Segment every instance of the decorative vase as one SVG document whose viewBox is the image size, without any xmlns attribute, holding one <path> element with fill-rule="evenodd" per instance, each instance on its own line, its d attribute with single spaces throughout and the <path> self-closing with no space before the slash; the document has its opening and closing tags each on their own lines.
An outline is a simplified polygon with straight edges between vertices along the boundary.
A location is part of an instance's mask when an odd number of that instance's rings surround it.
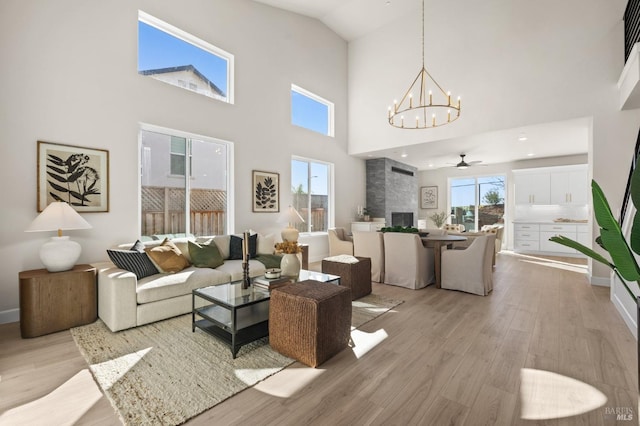
<svg viewBox="0 0 640 426">
<path fill-rule="evenodd" d="M 284 254 L 281 260 L 281 275 L 291 277 L 298 277 L 301 267 L 300 261 L 297 254 Z"/>
</svg>

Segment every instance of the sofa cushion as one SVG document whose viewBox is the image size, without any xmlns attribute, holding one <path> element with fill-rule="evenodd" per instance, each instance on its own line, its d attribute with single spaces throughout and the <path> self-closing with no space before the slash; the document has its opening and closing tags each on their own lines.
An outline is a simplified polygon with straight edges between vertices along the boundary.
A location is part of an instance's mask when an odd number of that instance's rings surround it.
<svg viewBox="0 0 640 426">
<path fill-rule="evenodd" d="M 217 246 L 213 241 L 207 244 L 200 244 L 190 241 L 188 243 L 188 252 L 189 252 L 192 264 L 197 267 L 210 268 L 216 268 L 224 263 L 224 262 Z"/>
<path fill-rule="evenodd" d="M 271 234 L 266 235 L 258 234 L 257 243 L 257 254 L 274 254 L 275 239 L 275 235 Z"/>
<path fill-rule="evenodd" d="M 243 238 L 231 234 L 230 239 L 229 260 L 242 260 L 243 256 L 242 249 L 242 244 Z M 255 258 L 257 254 L 257 240 L 258 234 L 254 234 L 249 236 L 249 258 Z"/>
<path fill-rule="evenodd" d="M 219 251 L 222 256 L 223 260 L 229 259 L 230 254 L 229 249 L 230 251 L 230 235 L 219 235 L 221 236 L 216 236 L 206 242 L 213 241 L 216 245 L 218 247 Z"/>
<path fill-rule="evenodd" d="M 107 249 L 107 253 L 110 259 L 118 268 L 132 272 L 136 275 L 137 279 L 140 279 L 152 275 L 157 274 L 158 270 L 149 258 L 146 252 L 132 249 L 140 242 L 138 240 L 130 250 L 112 249 Z"/>
<path fill-rule="evenodd" d="M 160 272 L 169 273 L 173 273 L 178 272 L 189 266 L 189 262 L 182 254 L 176 245 L 166 238 L 159 246 L 153 247 L 147 247 L 145 251 L 156 266 Z"/>
<path fill-rule="evenodd" d="M 191 294 L 192 290 L 198 288 L 226 283 L 230 281 L 230 277 L 228 273 L 222 272 L 215 269 L 205 268 L 198 268 L 191 266 L 178 272 L 171 274 L 160 274 L 144 278 L 138 281 L 137 290 L 137 303 L 142 304 L 167 299 L 184 295 Z"/>
</svg>

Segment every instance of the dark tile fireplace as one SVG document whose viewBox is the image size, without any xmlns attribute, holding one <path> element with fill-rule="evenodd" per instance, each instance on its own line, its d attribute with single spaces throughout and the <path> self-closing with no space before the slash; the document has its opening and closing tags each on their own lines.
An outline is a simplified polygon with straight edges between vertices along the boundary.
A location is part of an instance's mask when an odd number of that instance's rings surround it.
<svg viewBox="0 0 640 426">
<path fill-rule="evenodd" d="M 413 226 L 413 212 L 391 212 L 391 226 L 402 226 L 406 227 L 409 226 Z"/>
</svg>

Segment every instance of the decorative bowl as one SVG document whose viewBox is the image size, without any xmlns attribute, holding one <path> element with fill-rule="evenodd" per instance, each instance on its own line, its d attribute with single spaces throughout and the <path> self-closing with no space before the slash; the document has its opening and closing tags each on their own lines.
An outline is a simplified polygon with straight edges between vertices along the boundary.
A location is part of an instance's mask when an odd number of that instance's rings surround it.
<svg viewBox="0 0 640 426">
<path fill-rule="evenodd" d="M 281 273 L 281 269 L 277 268 L 266 269 L 264 276 L 265 274 L 265 278 L 270 279 L 280 278 Z"/>
</svg>

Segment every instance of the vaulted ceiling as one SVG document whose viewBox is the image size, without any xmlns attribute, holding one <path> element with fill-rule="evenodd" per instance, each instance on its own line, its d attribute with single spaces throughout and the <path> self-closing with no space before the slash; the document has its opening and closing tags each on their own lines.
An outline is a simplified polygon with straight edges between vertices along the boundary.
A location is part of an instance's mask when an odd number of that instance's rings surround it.
<svg viewBox="0 0 640 426">
<path fill-rule="evenodd" d="M 485 165 L 534 158 L 540 158 L 587 153 L 589 136 L 590 122 L 588 117 L 576 117 L 547 123 L 540 123 L 514 128 L 502 129 L 463 137 L 447 138 L 420 143 L 395 144 L 387 147 L 375 146 L 368 151 L 355 154 L 363 158 L 376 157 L 389 157 L 417 167 L 422 170 L 449 166 L 458 162 L 461 154 L 467 154 L 467 161 L 481 160 Z M 389 26 L 401 23 L 420 25 L 421 0 L 254 0 L 261 3 L 318 19 L 349 43 L 357 43 L 359 39 L 378 32 L 389 31 Z M 435 2 L 427 0 L 427 11 L 436 9 L 440 11 L 449 6 L 444 2 Z M 612 6 L 621 17 L 626 1 L 616 0 Z M 560 26 L 565 16 L 558 16 L 553 19 L 552 25 Z M 549 14 L 565 14 L 568 7 L 561 10 L 548 10 Z M 400 139 L 405 137 L 406 130 L 397 130 Z M 476 25 L 489 26 L 479 18 Z M 533 22 L 534 27 L 541 26 L 541 22 Z M 514 23 L 513 31 L 520 31 Z M 430 132 L 430 130 L 407 132 Z M 382 111 L 380 121 L 385 118 Z M 469 30 L 463 26 L 462 31 Z"/>
</svg>

